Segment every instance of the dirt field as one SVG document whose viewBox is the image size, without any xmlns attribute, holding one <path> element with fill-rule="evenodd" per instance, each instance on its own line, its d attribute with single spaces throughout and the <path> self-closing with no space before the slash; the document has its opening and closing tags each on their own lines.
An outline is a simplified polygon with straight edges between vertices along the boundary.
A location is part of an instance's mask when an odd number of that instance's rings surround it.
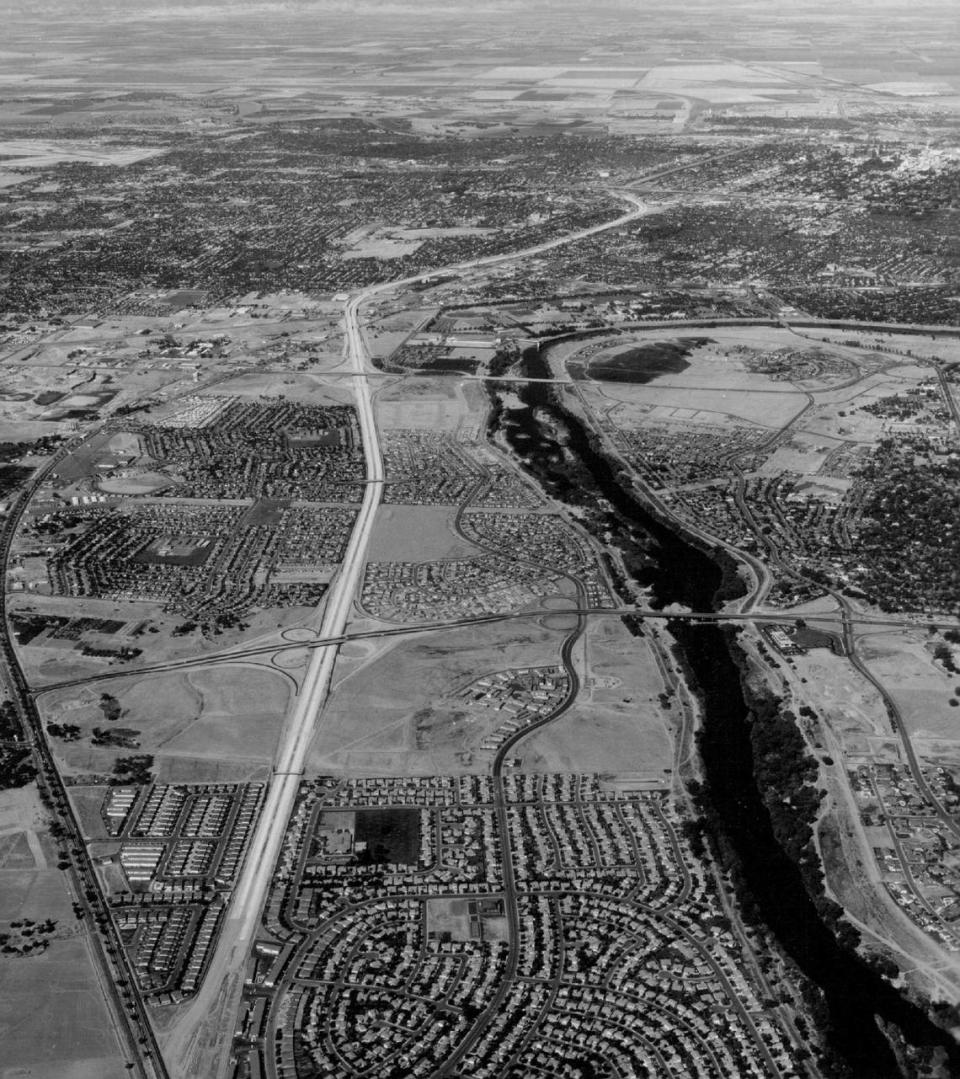
<svg viewBox="0 0 960 1079">
<path fill-rule="evenodd" d="M 874 687 L 852 669 L 844 658 L 836 656 L 823 649 L 817 649 L 807 654 L 794 658 L 798 678 L 806 678 L 806 684 L 795 685 L 796 690 L 829 725 L 847 753 L 856 755 L 871 754 L 890 734 L 890 725 L 881 699 Z"/>
<path fill-rule="evenodd" d="M 156 472 L 124 469 L 121 475 L 113 475 L 96 483 L 97 489 L 109 494 L 129 495 L 150 494 L 171 486 L 171 478 Z"/>
</svg>

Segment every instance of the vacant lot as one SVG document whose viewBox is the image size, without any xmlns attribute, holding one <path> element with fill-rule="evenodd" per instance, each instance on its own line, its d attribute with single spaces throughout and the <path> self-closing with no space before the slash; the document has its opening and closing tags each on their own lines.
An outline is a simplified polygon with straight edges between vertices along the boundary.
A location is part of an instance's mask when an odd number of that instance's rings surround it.
<svg viewBox="0 0 960 1079">
<path fill-rule="evenodd" d="M 596 620 L 587 633 L 588 670 L 578 702 L 566 713 L 517 746 L 513 755 L 522 759 L 524 771 L 627 772 L 668 780 L 673 761 L 673 743 L 665 725 L 663 709 L 657 697 L 665 689 L 647 639 L 632 637 L 618 620 Z"/>
<path fill-rule="evenodd" d="M 960 675 L 947 673 L 941 664 L 935 663 L 925 634 L 920 632 L 874 634 L 860 638 L 859 652 L 869 668 L 882 682 L 897 704 L 909 731 L 917 743 L 932 740 L 960 741 L 960 707 L 951 707 L 949 703 L 960 683 Z"/>
<path fill-rule="evenodd" d="M 425 561 L 433 559 L 462 558 L 478 553 L 478 548 L 458 537 L 452 530 L 453 510 L 440 506 L 382 505 L 378 511 L 368 550 L 368 560 L 372 562 L 385 561 Z"/>
<path fill-rule="evenodd" d="M 377 415 L 381 427 L 385 429 L 406 429 L 417 428 L 435 431 L 456 431 L 468 415 L 469 407 L 458 383 L 454 379 L 418 378 L 406 380 L 383 389 L 376 396 Z"/>
<path fill-rule="evenodd" d="M 870 753 L 890 736 L 890 725 L 880 696 L 871 684 L 854 670 L 846 659 L 819 648 L 812 652 L 792 658 L 798 675 L 806 680 L 806 684 L 796 688 L 804 694 L 809 704 L 828 724 L 847 752 L 854 754 Z"/>
<path fill-rule="evenodd" d="M 0 1038 L 3 1046 L 2 1075 L 11 1079 L 28 1076 L 32 1079 L 116 1079 L 127 1074 L 85 944 L 82 939 L 54 940 L 43 954 L 25 958 L 7 959 L 0 965 Z"/>
<path fill-rule="evenodd" d="M 395 641 L 376 652 L 338 663 L 333 691 L 321 717 L 307 763 L 307 775 L 334 771 L 363 775 L 430 775 L 485 771 L 489 765 L 488 754 L 476 759 L 472 749 L 486 731 L 462 719 L 464 708 L 449 694 L 485 673 L 518 666 L 536 666 L 556 663 L 563 635 L 526 621 L 429 633 Z M 429 746 L 418 748 L 417 729 L 430 728 Z"/>
<path fill-rule="evenodd" d="M 200 769 L 201 778 L 243 778 L 271 761 L 286 706 L 289 683 L 283 676 L 268 669 L 225 665 L 197 671 L 127 679 L 53 693 L 42 699 L 44 720 L 80 726 L 82 736 L 76 741 L 50 740 L 65 770 L 68 774 L 110 772 L 116 757 L 133 753 L 151 753 L 166 781 L 197 781 L 197 762 L 209 766 Z M 134 748 L 92 745 L 94 727 L 109 735 L 115 726 L 137 730 L 139 745 Z M 116 699 L 120 717 L 114 722 L 105 717 L 101 697 L 104 692 Z"/>
</svg>

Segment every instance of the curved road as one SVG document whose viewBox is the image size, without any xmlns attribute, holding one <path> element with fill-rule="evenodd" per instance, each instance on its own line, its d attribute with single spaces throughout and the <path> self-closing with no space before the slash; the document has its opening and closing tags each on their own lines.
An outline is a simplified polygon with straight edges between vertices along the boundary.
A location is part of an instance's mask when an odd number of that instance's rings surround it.
<svg viewBox="0 0 960 1079">
<path fill-rule="evenodd" d="M 254 939 L 290 815 L 293 810 L 307 754 L 329 688 L 339 644 L 319 646 L 312 653 L 301 690 L 285 722 L 275 758 L 271 783 L 201 990 L 186 1007 L 162 1043 L 171 1076 L 190 1079 L 200 1075 L 214 1079 L 226 1072 L 233 1025 L 247 958 Z M 349 361 L 365 456 L 367 477 L 363 501 L 339 572 L 328 592 L 319 638 L 342 638 L 360 581 L 370 534 L 383 491 L 384 468 L 368 379 L 367 356 L 360 325 L 360 305 L 377 295 L 453 272 L 458 273 L 532 256 L 621 226 L 646 213 L 645 205 L 634 195 L 619 193 L 634 208 L 615 219 L 521 251 L 482 258 L 368 288 L 350 299 L 345 308 L 345 351 Z"/>
</svg>

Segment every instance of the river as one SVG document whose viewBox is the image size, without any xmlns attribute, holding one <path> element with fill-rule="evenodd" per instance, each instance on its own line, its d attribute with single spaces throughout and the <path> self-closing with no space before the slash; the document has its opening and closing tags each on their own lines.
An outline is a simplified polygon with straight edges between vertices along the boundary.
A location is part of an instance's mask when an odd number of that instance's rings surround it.
<svg viewBox="0 0 960 1079">
<path fill-rule="evenodd" d="M 702 734 L 699 744 L 704 780 L 715 810 L 716 828 L 739 860 L 744 886 L 750 890 L 758 915 L 783 951 L 822 992 L 829 1018 L 826 1030 L 828 1045 L 857 1079 L 899 1079 L 912 1073 L 902 1069 L 876 1018 L 898 1027 L 908 1045 L 919 1047 L 941 1046 L 950 1056 L 949 1074 L 960 1075 L 960 1050 L 952 1038 L 856 954 L 841 946 L 823 921 L 804 886 L 800 871 L 779 845 L 754 778 L 749 711 L 731 645 L 719 625 L 676 623 L 671 629 L 685 661 L 697 681 L 702 700 Z M 519 393 L 521 407 L 505 408 L 494 420 L 513 451 L 553 495 L 584 505 L 602 495 L 630 532 L 639 537 L 645 553 L 642 583 L 651 588 L 655 605 L 683 604 L 695 610 L 716 610 L 716 597 L 724 575 L 715 557 L 651 514 L 620 479 L 618 469 L 595 449 L 585 425 L 563 406 L 555 387 L 543 382 L 525 384 Z M 524 355 L 524 374 L 531 378 L 548 378 L 550 373 L 544 357 L 533 348 Z"/>
</svg>

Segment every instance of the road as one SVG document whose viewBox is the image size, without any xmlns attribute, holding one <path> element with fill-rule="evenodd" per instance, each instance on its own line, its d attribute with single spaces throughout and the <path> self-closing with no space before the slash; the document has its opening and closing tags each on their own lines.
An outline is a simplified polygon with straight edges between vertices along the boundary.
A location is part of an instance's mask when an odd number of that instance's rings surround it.
<svg viewBox="0 0 960 1079">
<path fill-rule="evenodd" d="M 310 652 L 302 685 L 284 724 L 274 762 L 271 784 L 201 990 L 184 1009 L 173 1028 L 163 1037 L 164 1058 L 174 1079 L 204 1075 L 215 1079 L 225 1072 L 244 971 L 288 821 L 293 810 L 308 751 L 327 696 L 340 643 L 353 638 L 345 631 L 363 571 L 370 534 L 383 493 L 384 471 L 371 391 L 373 384 L 361 328 L 361 306 L 377 296 L 412 284 L 534 256 L 622 226 L 649 212 L 642 201 L 630 192 L 617 193 L 633 207 L 616 219 L 526 249 L 449 266 L 372 287 L 355 295 L 345 306 L 345 369 L 336 373 L 352 382 L 367 467 L 363 500 L 339 573 L 330 586 L 316 640 L 295 646 Z M 568 654 L 588 614 L 621 616 L 624 612 L 649 617 L 666 617 L 662 612 L 631 608 L 590 610 L 582 601 L 572 611 L 578 615 L 578 628 L 565 646 L 564 662 L 574 687 L 576 678 Z M 437 630 L 437 624 L 376 631 L 369 636 Z M 687 613 L 679 618 L 736 620 L 737 615 Z M 783 620 L 782 615 L 743 614 L 738 617 L 751 621 Z M 235 655 L 211 656 L 197 662 L 217 662 L 244 657 L 240 651 Z M 726 320 L 685 321 L 669 325 L 715 325 Z M 813 319 L 798 324 L 824 327 L 838 324 Z M 504 617 L 536 617 L 545 612 L 534 611 Z M 262 649 L 263 654 L 284 650 L 275 646 Z M 848 612 L 844 610 L 844 627 L 852 625 Z M 502 760 L 497 759 L 497 788 Z M 755 324 L 765 320 L 729 320 Z M 45 470 L 31 481 L 34 488 Z"/>
<path fill-rule="evenodd" d="M 202 986 L 163 1041 L 164 1055 L 172 1077 L 190 1079 L 202 1074 L 213 1079 L 226 1073 L 232 1032 L 247 957 L 255 937 L 286 828 L 295 803 L 307 755 L 328 691 L 339 646 L 338 642 L 313 647 L 304 680 L 281 733 L 268 792 Z M 438 276 L 467 271 L 532 256 L 626 224 L 647 212 L 644 204 L 634 195 L 619 193 L 633 208 L 618 218 L 520 251 L 479 259 L 367 288 L 349 300 L 345 308 L 345 359 L 349 367 L 364 448 L 366 472 L 363 501 L 340 569 L 328 592 L 319 634 L 320 639 L 342 639 L 361 579 L 370 535 L 383 492 L 384 469 L 370 386 L 366 377 L 368 359 L 360 323 L 361 306 L 377 295 Z"/>
<path fill-rule="evenodd" d="M 166 1079 L 167 1073 L 145 1007 L 138 993 L 132 988 L 136 983 L 129 957 L 112 919 L 85 841 L 85 837 L 44 734 L 42 721 L 7 627 L 7 593 L 0 582 L 0 686 L 6 686 L 15 704 L 24 734 L 24 743 L 32 749 L 37 771 L 37 786 L 52 810 L 52 816 L 62 830 L 61 844 L 68 852 L 69 892 L 78 917 L 82 918 L 99 981 L 121 1051 L 131 1071 L 144 1079 Z M 67 441 L 27 482 L 0 526 L 0 565 L 6 570 L 17 528 L 32 498 L 56 466 L 85 440 L 80 438 Z"/>
<path fill-rule="evenodd" d="M 220 1075 L 225 1067 L 230 1040 L 222 1035 L 229 1030 L 247 956 L 256 932 L 289 817 L 293 809 L 309 747 L 329 686 L 339 646 L 334 642 L 313 649 L 303 683 L 281 733 L 268 792 L 211 963 L 199 993 L 194 997 L 165 1046 L 165 1053 L 172 1076 Z M 350 300 L 345 310 L 346 353 L 356 373 L 353 388 L 365 455 L 366 479 L 363 501 L 340 569 L 328 592 L 319 637 L 332 640 L 342 638 L 362 575 L 367 546 L 382 494 L 384 474 L 382 456 L 368 383 L 363 376 L 365 353 L 359 322 L 359 307 L 373 289 Z"/>
<path fill-rule="evenodd" d="M 312 639 L 279 644 L 275 642 L 236 648 L 190 659 L 180 659 L 128 669 L 119 669 L 48 683 L 32 691 L 35 699 L 54 691 L 96 683 L 224 664 L 263 661 L 296 651 L 310 652 L 329 646 L 339 646 L 350 641 L 371 640 L 436 632 L 508 621 L 530 620 L 560 613 L 598 617 L 622 617 L 627 615 L 652 620 L 703 622 L 707 621 L 780 624 L 795 622 L 796 615 L 780 610 L 742 610 L 721 612 L 673 611 L 632 605 L 611 607 L 530 608 L 526 610 L 491 614 L 437 622 L 393 625 L 380 629 L 341 633 L 332 637 L 316 636 Z M 958 620 L 874 617 L 851 614 L 847 620 L 853 626 L 877 627 L 887 629 L 913 629 L 935 625 L 941 630 L 960 628 Z M 821 624 L 828 632 L 832 627 L 839 637 L 845 617 L 835 612 L 804 613 L 804 622 Z M 285 673 L 292 674 L 291 668 L 283 667 Z"/>
</svg>

